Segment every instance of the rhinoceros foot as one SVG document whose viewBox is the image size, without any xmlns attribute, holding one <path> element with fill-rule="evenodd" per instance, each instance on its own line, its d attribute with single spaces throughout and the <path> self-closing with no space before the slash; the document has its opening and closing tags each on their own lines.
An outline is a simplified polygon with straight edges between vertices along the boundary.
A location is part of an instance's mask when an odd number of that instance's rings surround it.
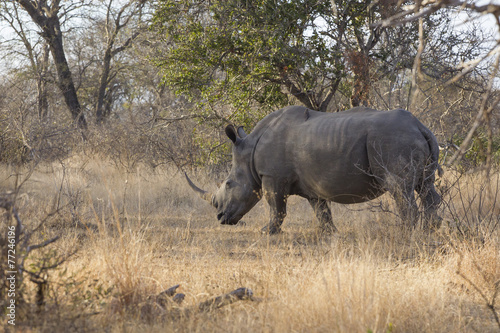
<svg viewBox="0 0 500 333">
<path fill-rule="evenodd" d="M 282 231 L 280 227 L 275 225 L 267 225 L 261 229 L 261 232 L 264 234 L 275 235 L 281 233 Z"/>
</svg>

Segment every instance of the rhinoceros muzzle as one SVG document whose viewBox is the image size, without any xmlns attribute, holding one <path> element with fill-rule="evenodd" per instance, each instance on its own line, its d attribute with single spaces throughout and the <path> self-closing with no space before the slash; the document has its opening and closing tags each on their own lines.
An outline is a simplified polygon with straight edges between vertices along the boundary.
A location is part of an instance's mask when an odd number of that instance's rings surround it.
<svg viewBox="0 0 500 333">
<path fill-rule="evenodd" d="M 221 212 L 217 214 L 217 218 L 220 223 L 224 225 L 234 225 L 238 223 L 242 216 L 237 215 L 233 216 L 229 215 L 225 212 Z"/>
<path fill-rule="evenodd" d="M 216 196 L 212 193 L 204 190 L 195 185 L 185 173 L 186 180 L 191 188 L 203 199 L 208 202 L 214 207 L 218 210 L 217 217 L 218 221 L 222 224 L 229 225 L 234 225 L 239 222 L 243 215 L 236 212 L 236 214 L 232 214 L 226 210 L 220 210 L 223 208 L 217 203 Z"/>
</svg>

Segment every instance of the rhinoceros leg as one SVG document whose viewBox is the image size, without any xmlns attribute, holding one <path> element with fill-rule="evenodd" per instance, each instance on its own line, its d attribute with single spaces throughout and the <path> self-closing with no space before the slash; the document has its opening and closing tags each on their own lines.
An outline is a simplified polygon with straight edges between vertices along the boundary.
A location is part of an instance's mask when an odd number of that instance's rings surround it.
<svg viewBox="0 0 500 333">
<path fill-rule="evenodd" d="M 379 180 L 383 188 L 391 193 L 395 201 L 399 215 L 403 223 L 414 228 L 417 226 L 418 218 L 418 208 L 415 197 L 415 190 L 419 177 L 416 176 L 423 173 L 420 166 L 423 159 L 419 154 L 419 151 L 410 150 L 398 156 L 392 156 L 389 154 L 386 158 L 378 157 L 374 158 L 374 163 L 369 165 L 374 171 L 374 176 Z M 388 164 L 386 161 L 392 161 Z"/>
<path fill-rule="evenodd" d="M 441 225 L 442 218 L 437 215 L 437 209 L 441 202 L 441 198 L 435 189 L 434 184 L 434 176 L 432 179 L 425 182 L 422 186 L 418 186 L 416 190 L 421 200 L 424 212 L 424 217 L 423 226 L 424 230 L 433 229 L 438 229 Z"/>
<path fill-rule="evenodd" d="M 261 229 L 263 233 L 273 234 L 277 234 L 281 232 L 281 226 L 286 215 L 286 211 L 287 195 L 286 187 L 284 182 L 280 182 L 267 177 L 263 177 L 262 184 L 263 192 L 266 199 L 269 205 L 270 209 L 270 220 L 269 224 Z"/>
<path fill-rule="evenodd" d="M 333 233 L 338 232 L 333 222 L 331 211 L 327 201 L 323 199 L 319 199 L 315 198 L 316 199 L 307 199 L 311 205 L 320 224 L 322 231 L 328 233 Z"/>
<path fill-rule="evenodd" d="M 413 228 L 415 228 L 417 224 L 418 218 L 418 207 L 416 203 L 415 196 L 413 188 L 405 188 L 400 187 L 395 189 L 390 190 L 395 200 L 398 211 L 402 220 Z"/>
</svg>

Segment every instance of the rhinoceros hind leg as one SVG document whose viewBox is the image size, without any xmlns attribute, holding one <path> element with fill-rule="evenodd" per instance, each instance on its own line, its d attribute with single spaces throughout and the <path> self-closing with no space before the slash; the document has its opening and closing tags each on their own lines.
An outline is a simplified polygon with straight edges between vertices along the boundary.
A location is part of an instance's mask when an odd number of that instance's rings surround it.
<svg viewBox="0 0 500 333">
<path fill-rule="evenodd" d="M 417 227 L 418 217 L 418 206 L 417 206 L 413 189 L 409 189 L 403 190 L 401 187 L 396 189 L 391 190 L 391 194 L 393 195 L 400 217 L 402 221 L 413 228 Z"/>
<path fill-rule="evenodd" d="M 337 229 L 333 222 L 331 211 L 326 200 L 322 199 L 307 199 L 311 205 L 320 224 L 321 231 L 325 233 L 336 233 Z"/>
<path fill-rule="evenodd" d="M 442 219 L 437 213 L 437 210 L 441 202 L 441 197 L 436 191 L 433 183 L 435 179 L 431 179 L 431 181 L 428 181 L 421 186 L 417 187 L 417 193 L 418 193 L 422 203 L 424 213 L 423 220 L 423 226 L 424 230 L 435 229 L 439 229 L 441 225 Z"/>
</svg>

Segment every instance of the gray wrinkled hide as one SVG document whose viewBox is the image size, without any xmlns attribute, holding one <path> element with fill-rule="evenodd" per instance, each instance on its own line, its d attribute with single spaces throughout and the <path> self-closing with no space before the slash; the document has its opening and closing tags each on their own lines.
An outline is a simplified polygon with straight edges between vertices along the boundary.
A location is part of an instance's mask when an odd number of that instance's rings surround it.
<svg viewBox="0 0 500 333">
<path fill-rule="evenodd" d="M 313 111 L 299 106 L 291 106 L 272 113 L 259 122 L 249 135 L 231 125 L 226 128 L 226 133 L 233 143 L 233 159 L 230 174 L 212 198 L 212 203 L 217 209 L 218 218 L 222 224 L 235 224 L 264 196 L 270 206 L 271 216 L 269 225 L 262 230 L 271 233 L 279 233 L 286 213 L 286 200 L 289 195 L 298 195 L 309 200 L 323 228 L 327 231 L 336 231 L 327 201 L 347 204 L 364 202 L 375 198 L 388 191 L 394 196 L 401 217 L 414 227 L 417 222 L 418 211 L 415 200 L 415 190 L 422 199 L 425 228 L 439 220 L 435 212 L 440 202 L 440 197 L 434 189 L 435 172 L 438 168 L 438 145 L 435 137 L 424 125 L 411 114 L 405 110 L 379 111 L 361 107 L 338 113 L 325 113 Z"/>
</svg>

